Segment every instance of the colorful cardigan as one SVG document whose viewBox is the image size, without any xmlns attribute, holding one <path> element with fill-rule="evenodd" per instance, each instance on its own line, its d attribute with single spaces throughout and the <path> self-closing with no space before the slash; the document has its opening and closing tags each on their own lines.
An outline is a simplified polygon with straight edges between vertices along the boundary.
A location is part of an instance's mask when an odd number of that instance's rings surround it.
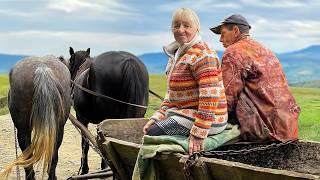
<svg viewBox="0 0 320 180">
<path fill-rule="evenodd" d="M 171 113 L 178 114 L 193 120 L 194 124 L 190 131 L 191 134 L 200 138 L 207 138 L 210 127 L 221 127 L 226 125 L 227 121 L 227 105 L 224 88 L 222 80 L 222 74 L 219 61 L 215 51 L 211 50 L 205 42 L 201 41 L 188 48 L 184 54 L 179 57 L 171 69 L 167 77 L 168 81 L 167 93 L 166 94 L 165 99 L 160 108 L 151 118 L 155 120 L 162 120 L 166 119 L 167 115 Z"/>
</svg>

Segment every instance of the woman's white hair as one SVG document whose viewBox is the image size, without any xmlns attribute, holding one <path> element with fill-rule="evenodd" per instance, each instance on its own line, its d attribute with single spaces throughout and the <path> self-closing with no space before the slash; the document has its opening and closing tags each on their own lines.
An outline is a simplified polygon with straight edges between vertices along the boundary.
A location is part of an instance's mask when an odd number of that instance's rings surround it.
<svg viewBox="0 0 320 180">
<path fill-rule="evenodd" d="M 190 22 L 192 26 L 193 26 L 198 30 L 196 31 L 200 32 L 200 21 L 198 15 L 192 9 L 188 8 L 178 8 L 174 13 L 172 19 L 172 27 L 176 21 L 183 20 Z"/>
</svg>

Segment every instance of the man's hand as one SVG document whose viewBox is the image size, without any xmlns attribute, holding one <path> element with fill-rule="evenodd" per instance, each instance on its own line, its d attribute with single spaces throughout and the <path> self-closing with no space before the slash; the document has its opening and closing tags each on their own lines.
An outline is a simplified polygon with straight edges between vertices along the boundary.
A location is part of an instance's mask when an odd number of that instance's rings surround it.
<svg viewBox="0 0 320 180">
<path fill-rule="evenodd" d="M 144 124 L 143 130 L 144 136 L 147 132 L 147 129 L 156 122 L 155 121 L 155 120 L 150 119 L 145 125 Z"/>
<path fill-rule="evenodd" d="M 204 150 L 204 140 L 203 138 L 199 138 L 190 134 L 189 139 L 189 153 L 190 155 L 194 153 L 195 152 L 199 152 Z"/>
</svg>

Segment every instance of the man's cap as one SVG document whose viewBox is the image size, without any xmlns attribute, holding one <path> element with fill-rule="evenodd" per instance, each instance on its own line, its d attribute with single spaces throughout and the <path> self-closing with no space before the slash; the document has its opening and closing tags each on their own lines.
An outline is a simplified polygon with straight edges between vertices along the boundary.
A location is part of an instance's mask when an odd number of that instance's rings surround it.
<svg viewBox="0 0 320 180">
<path fill-rule="evenodd" d="M 235 24 L 248 26 L 250 30 L 251 27 L 247 21 L 242 15 L 238 14 L 234 14 L 226 18 L 222 21 L 220 25 L 210 28 L 210 30 L 216 34 L 221 34 L 221 26 L 225 24 Z"/>
</svg>

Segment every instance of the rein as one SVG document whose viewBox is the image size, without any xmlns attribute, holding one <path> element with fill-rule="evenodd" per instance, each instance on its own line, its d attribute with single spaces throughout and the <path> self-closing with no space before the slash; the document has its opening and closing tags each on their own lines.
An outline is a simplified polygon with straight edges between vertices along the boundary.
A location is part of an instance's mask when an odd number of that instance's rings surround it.
<svg viewBox="0 0 320 180">
<path fill-rule="evenodd" d="M 126 104 L 128 105 L 137 107 L 146 109 L 149 107 L 145 106 L 136 104 L 123 101 L 117 99 L 104 95 L 100 94 L 83 87 L 75 82 L 77 78 L 78 77 L 86 70 L 89 69 L 92 62 L 92 60 L 90 57 L 86 58 L 84 63 L 80 66 L 76 74 L 75 79 L 75 80 L 71 80 L 72 85 L 72 92 L 74 88 L 75 87 L 79 88 L 79 89 L 97 97 L 99 97 L 105 99 L 112 100 L 121 103 Z M 151 90 L 149 90 L 149 94 L 150 93 L 156 97 L 163 101 L 165 99 L 159 95 Z"/>
<path fill-rule="evenodd" d="M 92 95 L 106 99 L 112 100 L 117 102 L 133 106 L 146 109 L 149 107 L 141 105 L 140 105 L 127 102 L 116 99 L 108 96 L 97 93 L 88 89 L 83 87 L 72 80 L 71 81 L 71 82 L 73 85 L 81 90 L 86 92 Z"/>
</svg>

